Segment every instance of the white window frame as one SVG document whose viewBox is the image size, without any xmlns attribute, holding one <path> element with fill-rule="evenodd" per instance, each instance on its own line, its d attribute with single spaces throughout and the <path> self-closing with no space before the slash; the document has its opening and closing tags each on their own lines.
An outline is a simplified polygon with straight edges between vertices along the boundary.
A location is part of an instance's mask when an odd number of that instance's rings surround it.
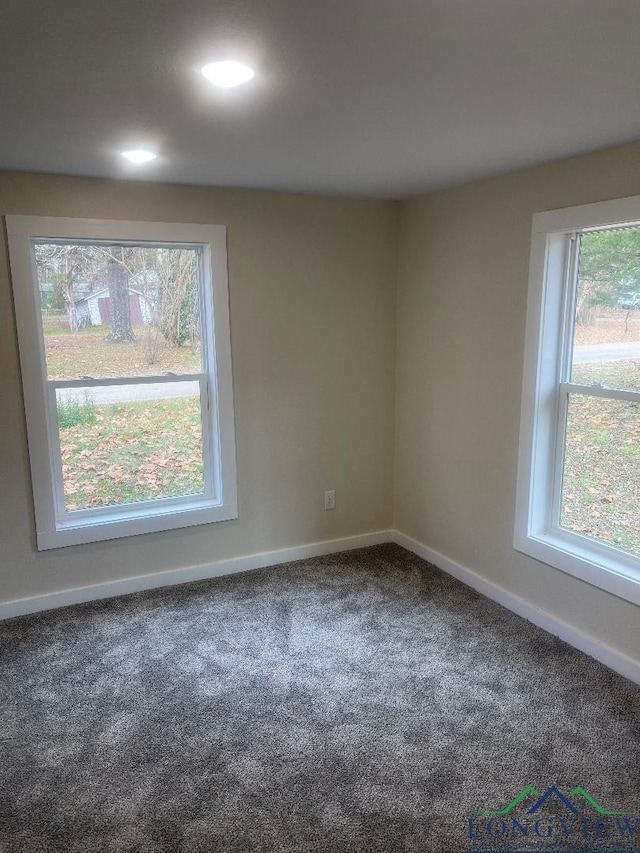
<svg viewBox="0 0 640 853">
<path fill-rule="evenodd" d="M 515 549 L 622 598 L 640 605 L 640 557 L 559 526 L 567 404 L 569 393 L 640 402 L 640 393 L 579 385 L 569 381 L 575 291 L 576 233 L 591 229 L 640 224 L 640 196 L 534 214 L 533 220 L 525 350 L 514 542 Z"/>
<path fill-rule="evenodd" d="M 216 522 L 237 518 L 236 460 L 225 226 L 21 216 L 6 216 L 6 220 L 30 458 L 38 550 L 43 550 Z M 202 368 L 200 373 L 71 380 L 48 380 L 38 286 L 32 240 L 110 242 L 200 249 L 201 267 L 200 300 Z M 82 388 L 137 384 L 186 382 L 199 382 L 201 401 L 204 493 L 68 512 L 65 506 L 56 400 L 56 388 Z"/>
</svg>

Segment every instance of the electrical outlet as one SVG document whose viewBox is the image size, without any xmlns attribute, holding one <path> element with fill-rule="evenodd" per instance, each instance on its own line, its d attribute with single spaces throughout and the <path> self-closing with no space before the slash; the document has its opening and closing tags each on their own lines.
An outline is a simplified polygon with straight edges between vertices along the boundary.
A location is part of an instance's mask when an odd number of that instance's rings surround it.
<svg viewBox="0 0 640 853">
<path fill-rule="evenodd" d="M 330 490 L 324 492 L 324 510 L 334 510 L 336 506 L 336 494 L 335 490 Z"/>
</svg>

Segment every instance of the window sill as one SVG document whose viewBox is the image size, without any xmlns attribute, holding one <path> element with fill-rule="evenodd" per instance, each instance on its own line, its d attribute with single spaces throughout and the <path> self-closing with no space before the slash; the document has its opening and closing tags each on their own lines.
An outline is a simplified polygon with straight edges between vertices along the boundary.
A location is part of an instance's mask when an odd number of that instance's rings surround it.
<svg viewBox="0 0 640 853">
<path fill-rule="evenodd" d="M 515 535 L 514 543 L 515 549 L 537 560 L 635 604 L 640 605 L 640 559 L 580 535 L 561 530 L 530 534 Z"/>
<path fill-rule="evenodd" d="M 133 507 L 129 510 L 80 518 L 75 518 L 58 524 L 55 530 L 37 532 L 37 550 L 46 550 L 62 547 L 121 538 L 137 535 L 213 523 L 238 518 L 237 507 L 233 505 L 225 505 L 212 501 L 202 500 L 197 502 L 159 507 L 152 514 L 147 503 L 143 510 Z"/>
</svg>

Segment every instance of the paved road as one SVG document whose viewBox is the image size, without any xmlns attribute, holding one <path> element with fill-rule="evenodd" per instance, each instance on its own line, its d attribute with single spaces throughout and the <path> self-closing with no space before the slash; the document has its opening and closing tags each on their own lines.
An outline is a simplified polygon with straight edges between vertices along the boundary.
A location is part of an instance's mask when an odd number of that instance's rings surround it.
<svg viewBox="0 0 640 853">
<path fill-rule="evenodd" d="M 75 398 L 83 401 L 86 393 L 97 404 L 153 400 L 195 396 L 199 394 L 198 383 L 185 381 L 173 383 L 157 383 L 149 385 L 139 385 L 96 387 L 80 391 L 76 389 L 60 389 L 59 396 L 66 400 Z"/>
<path fill-rule="evenodd" d="M 573 363 L 602 362 L 635 358 L 640 358 L 640 342 L 575 346 L 574 353 Z"/>
</svg>

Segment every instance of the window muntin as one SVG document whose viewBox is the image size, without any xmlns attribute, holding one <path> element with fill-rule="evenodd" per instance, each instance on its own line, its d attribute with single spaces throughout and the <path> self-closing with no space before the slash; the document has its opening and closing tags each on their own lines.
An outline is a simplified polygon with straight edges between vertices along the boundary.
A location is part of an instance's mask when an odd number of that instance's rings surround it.
<svg viewBox="0 0 640 853">
<path fill-rule="evenodd" d="M 635 307 L 628 297 L 634 273 L 634 244 L 640 245 L 640 197 L 534 215 L 514 543 L 516 549 L 622 597 L 640 603 L 640 560 L 638 550 L 640 508 L 638 456 L 638 415 L 640 400 L 634 356 L 638 341 Z M 589 327 L 585 332 L 585 309 L 590 308 Z M 597 295 L 585 306 L 589 288 Z M 611 245 L 626 248 L 624 252 L 610 251 Z"/>
<path fill-rule="evenodd" d="M 39 549 L 235 518 L 237 514 L 225 231 L 224 227 L 22 217 L 7 217 L 12 275 L 23 376 Z"/>
</svg>

